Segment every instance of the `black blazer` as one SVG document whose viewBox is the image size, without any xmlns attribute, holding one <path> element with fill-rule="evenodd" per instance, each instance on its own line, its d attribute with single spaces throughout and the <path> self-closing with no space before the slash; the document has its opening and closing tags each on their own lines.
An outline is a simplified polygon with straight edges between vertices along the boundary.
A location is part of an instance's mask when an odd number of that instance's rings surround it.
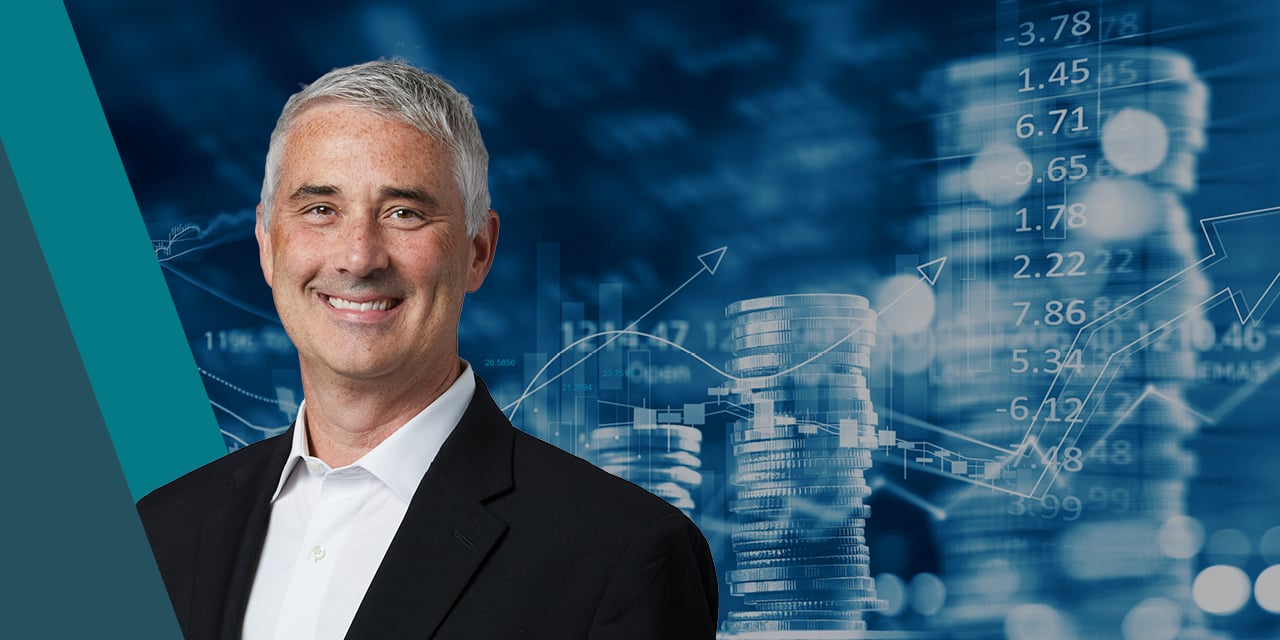
<svg viewBox="0 0 1280 640">
<path fill-rule="evenodd" d="M 717 580 L 706 539 L 682 513 L 649 493 L 512 427 L 479 380 L 473 400 L 421 482 L 348 631 L 347 639 L 468 638 L 714 639 L 718 603 Z M 185 638 L 189 640 L 238 639 L 268 521 L 270 502 L 290 446 L 289 433 L 247 447 L 192 472 L 144 497 L 137 506 Z"/>
</svg>

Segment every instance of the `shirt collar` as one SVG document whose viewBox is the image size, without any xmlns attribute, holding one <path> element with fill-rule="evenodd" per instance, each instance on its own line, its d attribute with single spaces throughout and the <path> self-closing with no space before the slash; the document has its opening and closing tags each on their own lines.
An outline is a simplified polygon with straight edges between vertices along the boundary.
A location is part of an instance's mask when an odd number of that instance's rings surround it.
<svg viewBox="0 0 1280 640">
<path fill-rule="evenodd" d="M 463 372 L 444 393 L 373 449 L 347 467 L 359 467 L 376 477 L 407 504 L 439 450 L 461 418 L 473 398 L 476 386 L 474 375 L 470 364 L 463 360 Z M 291 447 L 271 502 L 278 498 L 290 476 L 299 463 L 312 458 L 309 450 L 304 399 L 300 405 L 292 434 Z"/>
</svg>

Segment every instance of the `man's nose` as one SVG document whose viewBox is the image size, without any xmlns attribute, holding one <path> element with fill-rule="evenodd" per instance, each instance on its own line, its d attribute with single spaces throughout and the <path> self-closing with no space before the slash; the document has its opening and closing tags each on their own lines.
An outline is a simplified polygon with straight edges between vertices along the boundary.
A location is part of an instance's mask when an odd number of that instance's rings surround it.
<svg viewBox="0 0 1280 640">
<path fill-rule="evenodd" d="M 362 277 L 387 267 L 389 263 L 389 256 L 382 227 L 370 216 L 348 217 L 342 240 L 341 252 L 342 258 L 339 269 L 358 277 Z"/>
</svg>

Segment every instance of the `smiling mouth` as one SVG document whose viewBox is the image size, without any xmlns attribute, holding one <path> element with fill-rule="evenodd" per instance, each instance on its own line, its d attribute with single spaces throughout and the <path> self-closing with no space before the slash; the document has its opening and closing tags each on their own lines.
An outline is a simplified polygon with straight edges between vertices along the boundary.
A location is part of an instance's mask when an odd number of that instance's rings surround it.
<svg viewBox="0 0 1280 640">
<path fill-rule="evenodd" d="M 395 307 L 400 303 L 400 299 L 389 298 L 360 302 L 349 300 L 334 296 L 326 295 L 322 295 L 329 306 L 335 309 L 364 312 L 373 311 L 385 311 Z"/>
</svg>

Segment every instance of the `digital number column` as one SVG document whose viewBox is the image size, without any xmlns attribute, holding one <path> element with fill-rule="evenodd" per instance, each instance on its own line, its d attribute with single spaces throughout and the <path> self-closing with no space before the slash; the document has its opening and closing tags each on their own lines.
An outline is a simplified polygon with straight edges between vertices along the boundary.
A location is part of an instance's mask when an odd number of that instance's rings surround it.
<svg viewBox="0 0 1280 640">
<path fill-rule="evenodd" d="M 1162 322 L 1190 318 L 1208 285 L 1184 287 L 1180 295 L 1146 301 L 1146 290 L 1196 261 L 1194 236 L 1180 198 L 1195 187 L 1195 155 L 1203 148 L 1208 93 L 1186 56 L 1140 45 L 1142 14 L 1088 4 L 1066 3 L 1019 12 L 1014 20 L 1003 20 L 998 55 L 954 62 L 925 80 L 939 110 L 934 124 L 939 154 L 938 207 L 928 224 L 931 254 L 956 258 L 956 277 L 939 283 L 934 420 L 971 438 L 1007 449 L 982 477 L 991 489 L 955 484 L 938 498 L 948 513 L 935 529 L 948 589 L 948 601 L 939 626 L 984 637 L 1024 637 L 1009 630 L 1038 629 L 1036 637 L 1122 638 L 1128 616 L 1179 611 L 1171 624 L 1189 638 L 1203 630 L 1190 602 L 1189 561 L 1166 556 L 1152 542 L 1168 519 L 1185 514 L 1186 483 L 1195 466 L 1183 443 L 1196 423 L 1166 403 L 1142 401 L 1154 392 L 1176 400 L 1195 375 L 1195 350 L 1145 337 Z"/>
</svg>

